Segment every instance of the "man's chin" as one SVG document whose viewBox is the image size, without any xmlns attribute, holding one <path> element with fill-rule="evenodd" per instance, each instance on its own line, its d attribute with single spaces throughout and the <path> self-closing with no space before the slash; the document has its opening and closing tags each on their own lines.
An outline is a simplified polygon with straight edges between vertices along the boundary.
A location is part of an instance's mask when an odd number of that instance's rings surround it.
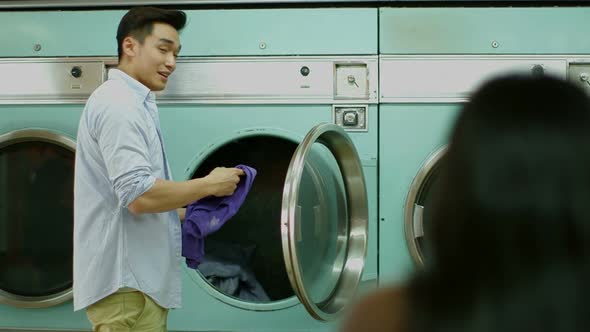
<svg viewBox="0 0 590 332">
<path fill-rule="evenodd" d="M 164 90 L 166 88 L 166 84 L 159 83 L 161 84 L 154 84 L 151 89 L 154 92 L 156 92 Z"/>
</svg>

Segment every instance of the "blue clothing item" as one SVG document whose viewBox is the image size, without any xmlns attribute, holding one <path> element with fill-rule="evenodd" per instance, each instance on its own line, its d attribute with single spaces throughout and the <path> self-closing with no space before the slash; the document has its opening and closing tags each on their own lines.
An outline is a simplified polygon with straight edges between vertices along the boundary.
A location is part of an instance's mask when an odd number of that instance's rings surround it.
<svg viewBox="0 0 590 332">
<path fill-rule="evenodd" d="M 204 254 L 204 238 L 208 235 L 218 230 L 228 220 L 235 215 L 244 201 L 251 187 L 257 172 L 253 168 L 243 165 L 237 165 L 236 168 L 242 169 L 245 174 L 238 184 L 236 190 L 232 195 L 221 197 L 209 196 L 194 202 L 187 206 L 184 222 L 182 226 L 182 256 L 186 257 L 187 266 L 193 268 L 197 268 L 202 261 Z"/>
<path fill-rule="evenodd" d="M 134 216 L 127 208 L 130 203 L 150 189 L 158 178 L 172 179 L 160 132 L 155 95 L 145 86 L 120 70 L 110 69 L 108 80 L 95 90 L 88 100 L 81 117 L 77 137 L 74 194 L 74 253 L 73 272 L 74 310 L 80 310 L 125 287 L 135 288 L 148 295 L 164 308 L 176 308 L 181 306 L 181 229 L 178 214 L 174 211 Z"/>
<path fill-rule="evenodd" d="M 198 267 L 199 272 L 214 286 L 219 290 L 225 294 L 251 302 L 269 302 L 271 301 L 262 286 L 256 279 L 253 271 L 249 266 L 255 251 L 255 245 L 249 245 L 246 246 L 238 244 L 217 242 L 212 240 L 207 242 L 207 253 Z"/>
</svg>

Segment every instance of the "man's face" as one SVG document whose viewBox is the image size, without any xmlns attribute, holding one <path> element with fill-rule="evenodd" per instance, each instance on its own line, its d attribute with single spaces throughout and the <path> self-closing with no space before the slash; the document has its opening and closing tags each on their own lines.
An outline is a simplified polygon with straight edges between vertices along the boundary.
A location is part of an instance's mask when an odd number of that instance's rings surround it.
<svg viewBox="0 0 590 332">
<path fill-rule="evenodd" d="M 172 26 L 162 23 L 154 23 L 152 33 L 145 38 L 143 45 L 139 43 L 136 44 L 137 50 L 132 60 L 134 74 L 136 79 L 153 91 L 159 91 L 165 89 L 169 75 L 176 69 L 176 58 L 181 48 L 178 33 Z"/>
</svg>

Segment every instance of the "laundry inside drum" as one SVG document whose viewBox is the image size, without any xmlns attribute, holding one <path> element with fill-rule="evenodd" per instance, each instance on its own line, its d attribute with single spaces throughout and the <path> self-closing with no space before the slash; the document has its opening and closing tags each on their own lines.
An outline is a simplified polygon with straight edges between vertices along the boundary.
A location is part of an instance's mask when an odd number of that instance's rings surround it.
<svg viewBox="0 0 590 332">
<path fill-rule="evenodd" d="M 255 168 L 257 174 L 248 195 L 237 213 L 222 226 L 218 231 L 207 236 L 204 241 L 205 254 L 203 262 L 197 267 L 201 276 L 220 292 L 244 301 L 261 303 L 281 300 L 294 296 L 284 263 L 280 222 L 283 187 L 289 164 L 297 146 L 295 142 L 277 136 L 253 136 L 234 140 L 222 146 L 210 154 L 197 168 L 191 178 L 199 178 L 207 175 L 216 167 L 233 167 L 240 164 Z"/>
</svg>

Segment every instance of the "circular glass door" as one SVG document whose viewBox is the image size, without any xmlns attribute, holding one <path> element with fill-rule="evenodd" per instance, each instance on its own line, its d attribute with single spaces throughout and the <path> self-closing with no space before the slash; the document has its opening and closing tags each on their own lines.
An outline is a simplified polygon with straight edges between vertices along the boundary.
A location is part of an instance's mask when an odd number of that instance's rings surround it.
<svg viewBox="0 0 590 332">
<path fill-rule="evenodd" d="M 367 196 L 362 167 L 358 154 L 350 138 L 340 127 L 330 124 L 320 124 L 310 131 L 294 153 L 287 172 L 283 194 L 281 220 L 284 259 L 288 276 L 295 293 L 311 315 L 320 320 L 332 320 L 352 299 L 358 286 L 364 265 L 367 245 L 368 210 Z"/>
<path fill-rule="evenodd" d="M 425 258 L 424 241 L 424 220 L 429 220 L 428 214 L 432 211 L 432 190 L 435 186 L 438 179 L 438 174 L 440 163 L 445 154 L 447 146 L 441 148 L 429 157 L 412 182 L 406 202 L 404 221 L 405 235 L 406 239 L 412 259 L 417 266 L 423 267 Z"/>
<path fill-rule="evenodd" d="M 72 261 L 74 156 L 75 142 L 68 138 L 45 130 L 21 130 L 8 133 L 0 136 L 0 302 L 19 307 L 47 307 L 72 299 Z"/>
</svg>

